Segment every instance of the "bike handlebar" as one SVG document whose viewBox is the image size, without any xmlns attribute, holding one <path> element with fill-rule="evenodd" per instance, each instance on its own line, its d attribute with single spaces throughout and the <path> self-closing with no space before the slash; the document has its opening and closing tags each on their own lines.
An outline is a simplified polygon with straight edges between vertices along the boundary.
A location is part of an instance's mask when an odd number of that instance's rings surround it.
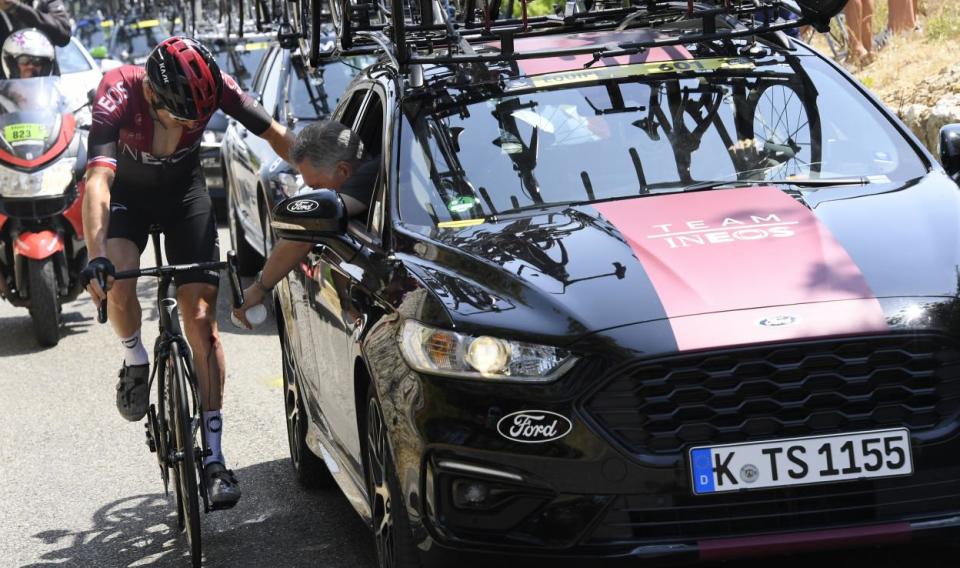
<svg viewBox="0 0 960 568">
<path fill-rule="evenodd" d="M 227 251 L 227 261 L 184 264 L 160 266 L 126 271 L 118 271 L 114 276 L 115 280 L 132 279 L 145 276 L 161 278 L 185 272 L 199 270 L 214 270 L 219 271 L 224 269 L 228 270 L 228 280 L 230 284 L 233 306 L 238 309 L 244 302 L 244 297 L 238 273 L 238 264 L 235 251 Z M 105 297 L 98 308 L 98 321 L 104 324 L 107 320 L 107 301 Z M 106 284 L 104 275 L 98 272 L 97 277 L 102 288 L 106 291 Z"/>
</svg>

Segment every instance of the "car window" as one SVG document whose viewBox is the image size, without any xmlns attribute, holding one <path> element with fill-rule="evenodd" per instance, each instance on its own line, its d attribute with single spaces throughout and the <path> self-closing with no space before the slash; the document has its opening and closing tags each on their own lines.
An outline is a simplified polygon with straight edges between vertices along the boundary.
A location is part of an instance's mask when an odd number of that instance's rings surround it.
<svg viewBox="0 0 960 568">
<path fill-rule="evenodd" d="M 56 47 L 56 55 L 61 74 L 67 74 L 88 71 L 93 68 L 82 52 L 80 47 L 72 41 L 65 46 L 61 47 Z"/>
<path fill-rule="evenodd" d="M 383 140 L 383 106 L 382 99 L 376 91 L 371 91 L 371 94 L 363 111 L 363 113 L 355 129 L 364 145 L 365 153 L 370 156 L 379 156 L 381 152 Z"/>
<path fill-rule="evenodd" d="M 264 83 L 262 95 L 262 104 L 264 108 L 271 116 L 276 117 L 276 108 L 281 91 L 283 87 L 281 77 L 284 67 L 283 57 L 275 57 L 272 66 L 266 76 Z"/>
<path fill-rule="evenodd" d="M 144 64 L 152 49 L 161 41 L 170 36 L 169 29 L 170 24 L 168 20 L 151 19 L 147 20 L 134 21 L 118 26 L 111 39 L 110 56 L 124 62 L 139 65 Z M 179 24 L 174 26 L 174 34 L 181 30 Z"/>
<path fill-rule="evenodd" d="M 221 70 L 231 75 L 243 90 L 250 90 L 252 83 L 252 77 L 268 50 L 269 46 L 265 43 L 251 43 L 249 48 L 242 44 L 236 47 L 224 47 L 215 53 L 215 57 Z"/>
<path fill-rule="evenodd" d="M 918 154 L 891 122 L 841 75 L 815 57 L 802 61 L 775 61 L 763 67 L 763 74 L 742 71 L 686 76 L 624 76 L 607 80 L 567 78 L 553 82 L 540 78 L 486 100 L 467 97 L 464 104 L 408 104 L 409 119 L 402 133 L 399 195 L 402 218 L 421 225 L 544 204 L 594 201 L 641 194 L 672 193 L 699 182 L 723 180 L 780 181 L 795 178 L 844 178 L 873 176 L 871 180 L 904 182 L 925 175 L 925 168 Z"/>
<path fill-rule="evenodd" d="M 293 64 L 293 72 L 289 76 L 289 99 L 290 111 L 296 119 L 316 120 L 329 116 L 349 84 L 357 73 L 376 59 L 369 56 L 346 57 L 341 61 L 333 61 L 323 65 L 311 73 L 305 72 L 303 65 L 299 63 Z"/>
<path fill-rule="evenodd" d="M 273 70 L 273 62 L 277 59 L 280 49 L 274 46 L 263 60 L 257 70 L 252 87 L 252 91 L 258 95 L 262 94 L 264 85 L 270 70 Z"/>
<path fill-rule="evenodd" d="M 359 112 L 368 92 L 366 89 L 357 89 L 352 95 L 344 110 L 340 116 L 339 122 L 344 125 L 352 128 L 353 127 Z"/>
</svg>

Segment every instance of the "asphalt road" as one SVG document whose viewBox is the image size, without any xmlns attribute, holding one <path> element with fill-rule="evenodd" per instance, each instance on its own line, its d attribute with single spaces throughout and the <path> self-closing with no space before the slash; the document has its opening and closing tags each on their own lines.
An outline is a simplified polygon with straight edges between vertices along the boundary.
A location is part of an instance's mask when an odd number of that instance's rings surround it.
<svg viewBox="0 0 960 568">
<path fill-rule="evenodd" d="M 126 422 L 116 411 L 114 389 L 122 351 L 109 325 L 97 324 L 93 306 L 86 295 L 64 307 L 66 335 L 55 349 L 39 349 L 35 343 L 28 313 L 0 301 L 0 566 L 185 566 L 185 539 L 177 533 L 172 497 L 165 497 L 156 460 L 146 447 L 143 424 Z M 228 294 L 224 293 L 218 310 L 228 370 L 224 416 L 223 451 L 242 484 L 243 500 L 232 510 L 202 515 L 202 537 L 207 566 L 278 566 L 375 567 L 372 537 L 363 522 L 337 490 L 310 492 L 298 487 L 290 468 L 283 413 L 279 348 L 272 319 L 253 331 L 238 330 L 229 323 Z M 156 336 L 155 282 L 144 280 L 139 285 L 144 314 L 144 343 L 151 347 Z M 153 266 L 152 253 L 143 257 L 142 266 Z M 225 229 L 221 229 L 221 243 L 230 243 Z"/>
<path fill-rule="evenodd" d="M 85 296 L 65 307 L 65 336 L 57 347 L 43 350 L 35 345 L 27 312 L 0 302 L 0 566 L 188 566 L 184 538 L 176 532 L 172 498 L 164 495 L 154 455 L 145 446 L 142 424 L 127 423 L 116 412 L 113 392 L 122 349 L 109 326 L 96 324 L 93 306 Z M 228 321 L 227 294 L 221 294 L 220 322 L 228 369 L 223 450 L 241 482 L 244 496 L 237 508 L 203 516 L 202 529 L 206 566 L 374 567 L 373 542 L 368 529 L 337 490 L 309 492 L 297 486 L 289 466 L 282 406 L 279 348 L 272 319 L 253 331 L 236 330 Z M 748 568 L 868 567 L 873 568 L 960 568 L 960 561 L 945 553 L 914 547 L 732 562 L 724 565 Z M 150 346 L 156 336 L 153 281 L 140 282 L 140 296 L 145 309 L 144 340 Z M 221 228 L 221 244 L 230 242 L 227 233 Z M 152 256 L 144 256 L 143 266 L 153 266 Z"/>
</svg>

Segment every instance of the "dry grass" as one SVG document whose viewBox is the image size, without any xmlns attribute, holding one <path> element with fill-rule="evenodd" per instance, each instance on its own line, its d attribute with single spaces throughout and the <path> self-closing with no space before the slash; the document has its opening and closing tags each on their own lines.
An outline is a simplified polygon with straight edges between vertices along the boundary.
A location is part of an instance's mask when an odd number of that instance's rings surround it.
<svg viewBox="0 0 960 568">
<path fill-rule="evenodd" d="M 857 77 L 895 109 L 900 106 L 915 102 L 930 104 L 929 99 L 936 94 L 923 92 L 915 88 L 918 83 L 936 75 L 960 60 L 960 4 L 955 0 L 924 0 L 921 6 L 920 31 L 894 36 L 886 47 L 879 52 L 875 62 L 854 72 Z M 885 2 L 881 0 L 877 2 L 878 16 L 874 23 L 882 29 L 886 22 Z M 881 19 L 879 12 L 881 7 L 885 9 Z"/>
</svg>

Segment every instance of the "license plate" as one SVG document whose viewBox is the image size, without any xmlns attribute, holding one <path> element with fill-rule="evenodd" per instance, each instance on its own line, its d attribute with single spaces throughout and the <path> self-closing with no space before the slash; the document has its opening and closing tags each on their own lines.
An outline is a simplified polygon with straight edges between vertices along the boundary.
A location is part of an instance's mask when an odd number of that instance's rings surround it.
<svg viewBox="0 0 960 568">
<path fill-rule="evenodd" d="M 694 494 L 709 494 L 722 492 L 825 483 L 857 479 L 902 476 L 913 474 L 909 430 L 901 428 L 875 431 L 806 437 L 749 443 L 699 447 L 689 449 L 689 460 Z"/>
</svg>

